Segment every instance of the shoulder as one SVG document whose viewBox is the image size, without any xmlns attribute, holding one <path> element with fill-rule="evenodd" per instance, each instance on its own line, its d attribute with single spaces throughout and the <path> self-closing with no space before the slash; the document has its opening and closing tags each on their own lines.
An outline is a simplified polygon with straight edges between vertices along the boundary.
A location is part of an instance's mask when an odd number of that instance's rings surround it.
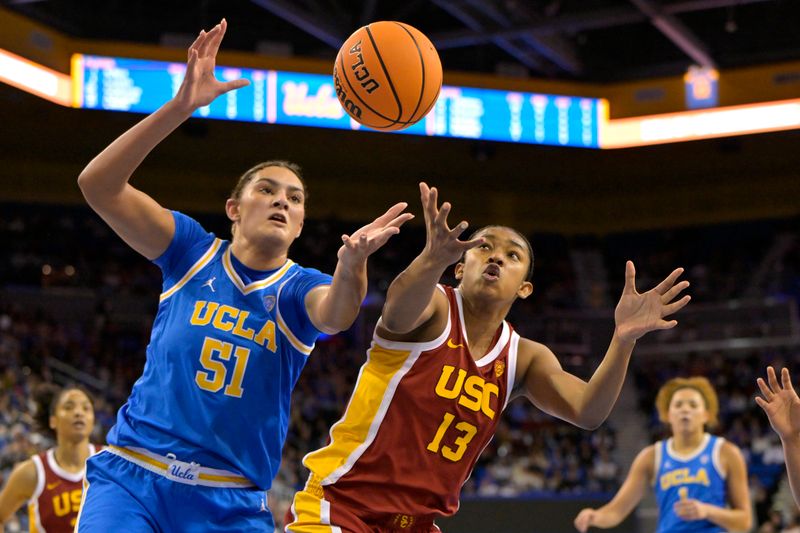
<svg viewBox="0 0 800 533">
<path fill-rule="evenodd" d="M 25 494 L 28 498 L 33 494 L 36 488 L 38 477 L 37 469 L 33 459 L 31 458 L 16 465 L 9 476 L 8 484 L 8 488 L 19 494 Z"/>
<path fill-rule="evenodd" d="M 637 471 L 651 479 L 655 472 L 655 463 L 658 443 L 654 443 L 646 447 L 639 452 L 634 460 L 631 468 L 631 472 Z"/>
<path fill-rule="evenodd" d="M 725 471 L 729 471 L 730 467 L 734 466 L 743 465 L 745 464 L 743 455 L 740 448 L 735 444 L 727 440 L 720 437 L 721 442 L 720 449 L 720 459 L 722 463 L 722 466 Z"/>
<path fill-rule="evenodd" d="M 517 350 L 517 369 L 518 373 L 526 373 L 532 368 L 545 368 L 552 363 L 560 366 L 554 354 L 547 346 L 543 344 L 524 337 L 520 337 Z"/>
</svg>

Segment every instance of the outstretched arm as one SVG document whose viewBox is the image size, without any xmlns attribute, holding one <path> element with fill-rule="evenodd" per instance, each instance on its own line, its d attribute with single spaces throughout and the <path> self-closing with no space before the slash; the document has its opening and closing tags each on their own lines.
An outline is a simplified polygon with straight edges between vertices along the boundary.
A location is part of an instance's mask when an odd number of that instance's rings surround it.
<svg viewBox="0 0 800 533">
<path fill-rule="evenodd" d="M 635 286 L 635 267 L 629 260 L 626 265 L 626 280 L 623 292 L 615 311 L 616 328 L 605 356 L 588 383 L 563 370 L 553 353 L 543 345 L 529 341 L 521 346 L 518 367 L 525 393 L 532 402 L 544 411 L 586 429 L 595 429 L 606 419 L 619 395 L 636 340 L 648 332 L 660 329 L 668 329 L 677 325 L 677 321 L 663 319 L 684 307 L 691 300 L 688 295 L 673 301 L 689 285 L 688 281 L 676 282 L 684 269 L 676 269 L 656 287 L 642 294 L 638 293 Z"/>
<path fill-rule="evenodd" d="M 591 527 L 605 529 L 615 527 L 625 519 L 642 499 L 648 486 L 648 482 L 652 479 L 654 464 L 654 447 L 650 445 L 639 453 L 633 463 L 626 479 L 614 498 L 606 505 L 598 509 L 587 508 L 580 511 L 574 520 L 574 524 L 577 530 L 584 533 Z"/>
<path fill-rule="evenodd" d="M 31 498 L 35 490 L 37 482 L 37 477 L 36 468 L 32 460 L 29 459 L 17 465 L 12 471 L 6 484 L 0 492 L 0 524 L 5 523 L 27 500 Z"/>
<path fill-rule="evenodd" d="M 447 219 L 452 205 L 446 201 L 438 208 L 438 192 L 435 187 L 431 188 L 424 182 L 419 185 L 426 228 L 426 243 L 423 250 L 404 271 L 399 274 L 389 287 L 381 318 L 381 328 L 391 336 L 402 336 L 415 330 L 432 319 L 437 307 L 434 298 L 435 287 L 446 267 L 457 261 L 465 251 L 478 245 L 483 240 L 462 241 L 457 238 L 467 227 L 466 221 L 461 221 L 453 230 L 448 227 Z M 437 306 L 441 309 L 446 309 L 446 302 L 443 297 Z"/>
<path fill-rule="evenodd" d="M 215 78 L 214 73 L 217 52 L 227 26 L 225 19 L 208 32 L 202 31 L 189 49 L 185 78 L 175 97 L 122 135 L 91 161 L 78 177 L 78 183 L 88 203 L 128 245 L 149 259 L 154 259 L 166 250 L 174 233 L 174 221 L 171 214 L 148 195 L 130 185 L 128 181 L 133 173 L 152 150 L 198 108 L 212 102 L 217 96 L 247 85 L 249 81 L 241 79 L 222 83 Z"/>
<path fill-rule="evenodd" d="M 800 399 L 794 389 L 788 368 L 783 368 L 781 372 L 781 382 L 779 384 L 774 368 L 770 365 L 767 369 L 767 382 L 762 378 L 758 378 L 757 383 L 764 397 L 756 396 L 755 400 L 768 416 L 771 425 L 781 439 L 783 447 L 789 482 L 796 504 L 800 507 Z"/>
<path fill-rule="evenodd" d="M 367 291 L 367 260 L 369 256 L 384 245 L 392 235 L 398 234 L 403 223 L 413 218 L 412 214 L 403 212 L 407 206 L 404 201 L 395 205 L 371 223 L 361 228 L 351 235 L 342 235 L 343 246 L 338 250 L 338 260 L 331 285 L 319 287 L 309 292 L 306 298 L 306 309 L 312 322 L 319 330 L 329 334 L 345 330 L 350 327 L 356 318 Z"/>
</svg>

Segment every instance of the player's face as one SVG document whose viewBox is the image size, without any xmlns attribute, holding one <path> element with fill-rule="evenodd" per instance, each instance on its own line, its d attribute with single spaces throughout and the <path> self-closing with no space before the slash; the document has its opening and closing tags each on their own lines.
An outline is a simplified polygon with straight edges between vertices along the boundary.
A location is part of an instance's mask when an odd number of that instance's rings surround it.
<svg viewBox="0 0 800 533">
<path fill-rule="evenodd" d="M 54 413 L 50 419 L 50 426 L 58 435 L 76 439 L 88 438 L 93 431 L 95 420 L 94 409 L 90 400 L 85 393 L 76 389 L 66 391 L 62 395 Z"/>
<path fill-rule="evenodd" d="M 676 391 L 672 396 L 669 407 L 669 420 L 674 433 L 702 430 L 703 426 L 708 420 L 708 414 L 703 396 L 697 390 L 689 388 L 684 388 Z"/>
<path fill-rule="evenodd" d="M 242 192 L 240 200 L 228 206 L 228 215 L 238 224 L 237 231 L 241 231 L 247 240 L 259 241 L 263 238 L 276 239 L 287 247 L 299 236 L 302 229 L 305 212 L 305 197 L 303 184 L 294 172 L 284 167 L 267 167 L 260 170 Z"/>
<path fill-rule="evenodd" d="M 512 229 L 500 227 L 490 227 L 477 236 L 484 237 L 484 243 L 468 251 L 465 255 L 464 262 L 456 265 L 456 278 L 460 280 L 463 287 L 468 290 L 474 288 L 481 292 L 488 291 L 496 294 L 498 298 L 512 300 L 517 297 L 526 298 L 532 291 L 532 284 L 525 279 L 531 259 L 526 245 L 521 237 Z"/>
</svg>

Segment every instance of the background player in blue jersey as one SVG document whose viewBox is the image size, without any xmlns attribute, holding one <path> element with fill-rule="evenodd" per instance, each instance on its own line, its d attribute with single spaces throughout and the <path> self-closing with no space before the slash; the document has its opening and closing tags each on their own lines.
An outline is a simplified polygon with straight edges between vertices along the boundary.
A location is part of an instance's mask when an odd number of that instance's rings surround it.
<svg viewBox="0 0 800 533">
<path fill-rule="evenodd" d="M 789 483 L 796 504 L 800 507 L 800 400 L 792 384 L 789 369 L 783 368 L 781 372 L 781 380 L 779 384 L 774 368 L 770 365 L 767 369 L 767 380 L 758 377 L 757 382 L 764 398 L 756 396 L 755 400 L 768 416 L 771 425 L 779 436 L 783 447 Z"/>
<path fill-rule="evenodd" d="M 610 528 L 619 524 L 636 506 L 650 487 L 654 488 L 659 507 L 658 533 L 697 532 L 749 531 L 752 524 L 752 517 L 745 462 L 738 447 L 720 437 L 710 435 L 705 428 L 717 425 L 718 400 L 714 389 L 705 377 L 671 378 L 658 392 L 656 404 L 661 421 L 670 425 L 672 437 L 647 447 L 638 454 L 622 487 L 609 503 L 598 509 L 583 509 L 574 520 L 575 527 L 583 533 L 591 527 Z"/>
<path fill-rule="evenodd" d="M 127 244 L 162 268 L 163 287 L 142 377 L 136 382 L 108 437 L 109 448 L 88 462 L 85 495 L 76 530 L 82 532 L 139 531 L 273 531 L 273 521 L 266 506 L 266 493 L 279 467 L 289 416 L 290 394 L 320 332 L 332 333 L 347 329 L 355 319 L 367 289 L 366 266 L 367 257 L 384 244 L 410 217 L 402 202 L 350 236 L 344 236 L 333 277 L 297 265 L 288 258 L 289 247 L 303 230 L 306 188 L 297 166 L 283 161 L 263 162 L 243 174 L 224 208 L 233 225 L 231 242 L 215 237 L 187 215 L 167 210 L 127 181 L 149 152 L 198 108 L 211 103 L 217 96 L 247 85 L 247 80 L 220 82 L 214 76 L 216 55 L 227 26 L 224 20 L 208 32 L 202 31 L 190 48 L 186 75 L 176 97 L 115 140 L 84 169 L 78 181 L 87 202 Z"/>
</svg>

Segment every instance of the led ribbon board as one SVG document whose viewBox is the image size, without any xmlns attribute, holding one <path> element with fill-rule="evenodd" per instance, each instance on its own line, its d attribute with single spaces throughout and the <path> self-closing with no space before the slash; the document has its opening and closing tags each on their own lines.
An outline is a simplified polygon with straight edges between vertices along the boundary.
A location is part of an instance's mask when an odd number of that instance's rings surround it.
<svg viewBox="0 0 800 533">
<path fill-rule="evenodd" d="M 438 100 L 432 111 L 420 122 L 398 133 L 484 140 L 598 148 L 599 125 L 606 102 L 600 99 L 448 86 L 443 86 Z M 221 119 L 275 124 L 372 131 L 349 119 L 337 100 L 331 75 L 226 67 L 217 67 L 216 74 L 221 81 L 242 78 L 250 80 L 250 86 L 223 95 L 209 105 L 196 111 L 194 116 Z M 185 64 L 147 60 L 92 56 L 75 54 L 72 68 L 74 106 L 83 108 L 142 113 L 151 113 L 171 98 L 179 87 L 185 72 Z"/>
</svg>

